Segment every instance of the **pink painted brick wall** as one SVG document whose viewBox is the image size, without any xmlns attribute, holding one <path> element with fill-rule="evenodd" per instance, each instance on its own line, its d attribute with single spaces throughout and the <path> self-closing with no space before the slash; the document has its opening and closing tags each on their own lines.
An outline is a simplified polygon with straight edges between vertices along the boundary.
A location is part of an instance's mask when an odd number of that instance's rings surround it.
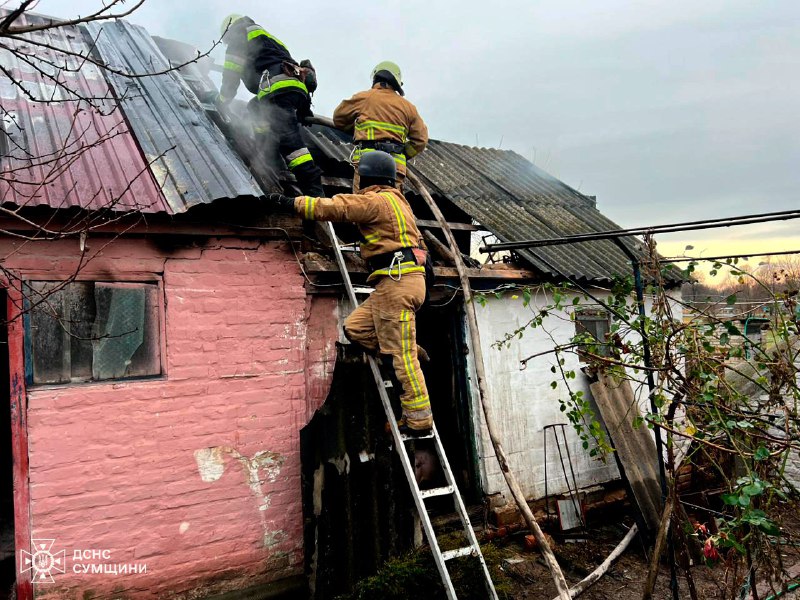
<svg viewBox="0 0 800 600">
<path fill-rule="evenodd" d="M 327 398 L 331 386 L 337 353 L 336 342 L 339 337 L 338 323 L 339 319 L 338 304 L 338 297 L 330 296 L 314 296 L 307 299 L 307 330 L 306 363 L 305 367 L 307 391 L 307 409 L 306 420 L 310 421 L 316 410 L 322 406 Z"/>
<path fill-rule="evenodd" d="M 37 585 L 36 598 L 195 598 L 201 592 L 224 591 L 303 572 L 299 432 L 307 417 L 326 396 L 324 367 L 330 347 L 321 336 L 336 335 L 324 321 L 332 314 L 332 306 L 320 305 L 313 343 L 307 337 L 307 301 L 301 274 L 285 244 L 232 239 L 210 240 L 203 247 L 166 251 L 148 240 L 118 240 L 106 248 L 97 240 L 90 240 L 91 247 L 101 250 L 82 273 L 125 281 L 127 272 L 163 273 L 166 326 L 166 376 L 161 379 L 30 388 L 28 409 L 32 529 L 34 538 L 55 538 L 54 550 L 67 550 L 67 573 L 56 575 L 56 584 Z M 7 261 L 6 267 L 69 273 L 78 260 L 76 241 L 20 245 Z M 146 573 L 120 575 L 92 573 L 91 564 L 146 564 Z M 110 559 L 74 561 L 75 550 L 107 550 Z M 324 375 L 306 380 L 307 364 Z M 9 256 L 10 242 L 4 242 L 0 255 Z M 307 386 L 315 388 L 307 399 Z"/>
</svg>

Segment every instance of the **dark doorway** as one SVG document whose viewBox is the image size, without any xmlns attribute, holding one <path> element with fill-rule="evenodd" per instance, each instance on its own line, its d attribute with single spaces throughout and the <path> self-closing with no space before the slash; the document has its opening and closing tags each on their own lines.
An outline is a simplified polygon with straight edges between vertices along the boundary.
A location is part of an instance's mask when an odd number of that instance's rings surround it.
<svg viewBox="0 0 800 600">
<path fill-rule="evenodd" d="M 361 354 L 354 351 L 340 351 L 327 400 L 301 432 L 301 451 L 306 560 L 312 596 L 315 600 L 330 600 L 351 590 L 356 581 L 374 573 L 388 557 L 400 555 L 413 547 L 416 510 L 392 440 L 385 428 L 386 418 L 372 377 Z M 434 302 L 417 314 L 417 340 L 430 355 L 430 363 L 422 365 L 438 430 L 461 493 L 468 502 L 476 500 L 480 492 L 477 482 L 474 441 L 467 381 L 464 323 L 461 303 L 456 299 L 438 306 Z M 443 497 L 428 500 L 429 514 L 448 514 L 454 511 L 452 498 Z M 428 440 L 421 440 L 413 445 L 414 459 Z M 436 482 L 420 482 L 420 487 L 437 487 Z M 395 405 L 399 417 L 399 401 Z"/>
<path fill-rule="evenodd" d="M 430 302 L 417 315 L 417 341 L 429 354 L 431 362 L 421 365 L 427 384 L 436 425 L 461 494 L 467 502 L 479 500 L 480 494 L 477 473 L 475 438 L 468 381 L 467 354 L 465 319 L 461 300 L 458 296 L 450 301 Z"/>
<path fill-rule="evenodd" d="M 12 445 L 8 343 L 7 326 L 4 317 L 0 322 L 0 599 L 6 600 L 14 597 L 14 589 L 16 578 L 16 562 L 14 528 L 14 502 Z M 3 289 L 0 293 L 0 303 L 4 316 L 7 303 L 7 294 Z"/>
</svg>

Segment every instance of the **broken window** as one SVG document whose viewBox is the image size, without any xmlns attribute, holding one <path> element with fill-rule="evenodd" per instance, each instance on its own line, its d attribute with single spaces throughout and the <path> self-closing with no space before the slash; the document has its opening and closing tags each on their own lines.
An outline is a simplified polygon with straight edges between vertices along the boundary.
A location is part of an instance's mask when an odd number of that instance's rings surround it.
<svg viewBox="0 0 800 600">
<path fill-rule="evenodd" d="M 589 342 L 585 336 L 589 336 L 598 343 L 597 346 L 586 348 L 590 353 L 606 356 L 610 355 L 610 347 L 607 345 L 611 328 L 611 316 L 608 311 L 601 309 L 595 309 L 581 308 L 576 310 L 574 316 L 576 328 L 576 335 L 581 336 L 583 340 Z"/>
<path fill-rule="evenodd" d="M 162 373 L 158 292 L 158 283 L 121 283 L 80 281 L 64 285 L 57 282 L 28 282 L 26 300 L 31 308 L 26 320 L 27 352 L 30 382 L 34 384 L 47 384 L 124 379 L 158 375 Z"/>
</svg>

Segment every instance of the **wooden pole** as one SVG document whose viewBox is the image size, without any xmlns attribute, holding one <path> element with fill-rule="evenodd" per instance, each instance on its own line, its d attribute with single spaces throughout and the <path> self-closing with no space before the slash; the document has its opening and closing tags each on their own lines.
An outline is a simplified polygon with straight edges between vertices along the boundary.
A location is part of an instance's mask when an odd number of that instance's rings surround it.
<svg viewBox="0 0 800 600">
<path fill-rule="evenodd" d="M 549 568 L 557 590 L 559 600 L 570 600 L 569 588 L 555 556 L 532 512 L 517 480 L 510 468 L 507 457 L 498 436 L 488 408 L 492 403 L 486 386 L 483 357 L 472 293 L 467 273 L 457 243 L 447 222 L 437 205 L 426 188 L 415 174 L 410 169 L 407 173 L 407 179 L 417 189 L 432 211 L 446 238 L 455 263 L 464 297 L 464 302 L 470 336 L 479 392 L 480 403 L 488 433 L 501 469 L 511 493 L 527 524 L 535 537 Z"/>
<path fill-rule="evenodd" d="M 670 491 L 667 499 L 655 542 L 655 546 L 652 554 L 647 577 L 643 589 L 642 600 L 651 600 L 653 597 L 653 593 L 658 575 L 661 555 L 663 552 L 665 543 L 671 520 L 675 496 L 674 491 Z"/>
<path fill-rule="evenodd" d="M 623 539 L 599 566 L 591 573 L 569 590 L 570 598 L 575 598 L 584 592 L 604 575 L 608 570 L 611 565 L 627 548 L 638 532 L 638 528 L 635 523 L 629 530 Z M 553 600 L 560 600 L 556 598 Z"/>
</svg>

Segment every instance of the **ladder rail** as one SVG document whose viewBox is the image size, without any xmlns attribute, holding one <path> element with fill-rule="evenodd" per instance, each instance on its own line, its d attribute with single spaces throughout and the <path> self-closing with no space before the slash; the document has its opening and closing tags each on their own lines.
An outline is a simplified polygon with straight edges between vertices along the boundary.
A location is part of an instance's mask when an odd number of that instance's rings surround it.
<svg viewBox="0 0 800 600">
<path fill-rule="evenodd" d="M 440 438 L 437 434 L 435 437 L 435 445 L 440 462 L 448 485 L 452 486 L 455 491 L 453 495 L 457 511 L 461 519 L 464 530 L 470 545 L 476 550 L 476 555 L 479 560 L 483 571 L 484 579 L 491 600 L 498 600 L 498 598 L 486 563 L 480 548 L 480 546 L 474 531 L 461 495 L 458 490 L 451 467 L 444 451 Z"/>
<path fill-rule="evenodd" d="M 498 600 L 490 574 L 461 497 L 435 425 L 432 428 L 436 451 L 448 485 L 451 491 L 469 545 L 468 550 L 464 548 L 443 553 L 440 548 L 434 529 L 425 505 L 425 498 L 440 494 L 423 495 L 418 486 L 412 465 L 396 420 L 389 396 L 387 392 L 376 358 L 368 355 L 368 360 L 390 427 L 395 446 L 405 475 L 411 489 L 412 495 L 438 570 L 442 579 L 448 600 L 458 600 L 445 561 L 457 556 L 473 555 L 478 557 L 482 567 L 485 583 L 490 600 Z M 331 239 L 336 261 L 342 276 L 349 300 L 355 309 L 359 305 L 332 222 L 326 222 L 327 232 Z"/>
</svg>

